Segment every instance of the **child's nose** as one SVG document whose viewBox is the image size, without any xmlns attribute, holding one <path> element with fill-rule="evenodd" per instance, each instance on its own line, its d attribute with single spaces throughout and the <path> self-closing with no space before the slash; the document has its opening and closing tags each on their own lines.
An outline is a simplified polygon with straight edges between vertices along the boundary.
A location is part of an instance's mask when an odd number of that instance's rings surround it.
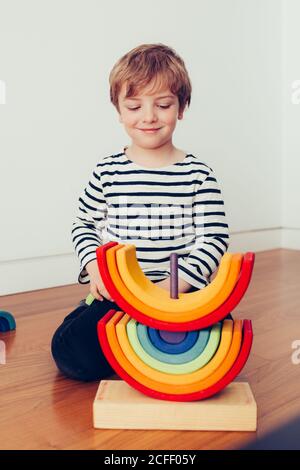
<svg viewBox="0 0 300 470">
<path fill-rule="evenodd" d="M 143 119 L 144 122 L 152 122 L 157 120 L 156 111 L 156 110 L 152 108 L 148 108 L 144 110 L 144 114 Z"/>
</svg>

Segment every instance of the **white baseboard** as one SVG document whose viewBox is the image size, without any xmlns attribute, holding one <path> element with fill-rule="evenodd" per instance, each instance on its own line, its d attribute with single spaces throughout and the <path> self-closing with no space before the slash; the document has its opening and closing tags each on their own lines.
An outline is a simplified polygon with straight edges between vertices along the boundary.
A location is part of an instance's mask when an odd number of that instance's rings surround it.
<svg viewBox="0 0 300 470">
<path fill-rule="evenodd" d="M 0 277 L 1 281 L 0 290 L 0 295 L 5 295 L 77 283 L 79 268 L 79 263 L 75 255 L 71 253 L 57 256 L 49 256 L 29 259 L 8 261 L 0 264 Z M 229 252 L 241 252 L 252 251 L 257 252 L 279 248 L 300 249 L 300 229 L 273 228 L 273 229 L 256 230 L 244 232 L 239 232 L 231 234 Z"/>
<path fill-rule="evenodd" d="M 251 251 L 256 252 L 281 248 L 281 234 L 282 230 L 279 226 L 278 228 L 266 229 L 241 232 L 232 233 L 230 236 L 230 241 L 229 252 L 240 252 L 242 253 Z"/>
<path fill-rule="evenodd" d="M 294 229 L 287 228 L 283 228 L 282 231 L 282 236 L 281 247 L 289 249 L 300 250 L 300 228 L 292 228 Z"/>
<path fill-rule="evenodd" d="M 5 295 L 46 288 L 54 287 L 76 283 L 79 271 L 79 263 L 74 254 L 68 254 L 64 255 L 40 257 L 27 259 L 2 262 L 0 264 L 0 277 L 1 281 L 0 288 L 0 295 Z M 1 299 L 0 301 L 0 311 L 1 309 Z"/>
</svg>

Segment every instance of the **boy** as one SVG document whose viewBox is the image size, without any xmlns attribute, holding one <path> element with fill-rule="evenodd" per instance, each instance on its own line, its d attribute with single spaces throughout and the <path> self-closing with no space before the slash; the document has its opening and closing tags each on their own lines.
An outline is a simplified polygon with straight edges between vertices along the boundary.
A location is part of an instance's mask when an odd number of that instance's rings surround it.
<svg viewBox="0 0 300 470">
<path fill-rule="evenodd" d="M 169 260 L 171 251 L 178 253 L 178 292 L 187 292 L 205 287 L 227 249 L 229 237 L 221 193 L 212 169 L 194 155 L 176 148 L 172 142 L 172 136 L 178 120 L 182 119 L 186 105 L 191 103 L 191 83 L 183 61 L 173 49 L 162 44 L 143 44 L 125 54 L 115 65 L 110 74 L 110 97 L 119 114 L 119 119 L 131 139 L 131 144 L 118 153 L 104 158 L 97 165 L 86 188 L 79 199 L 79 210 L 72 231 L 74 247 L 80 262 L 79 283 L 90 283 L 90 291 L 96 300 L 89 307 L 83 302 L 64 320 L 52 339 L 52 353 L 58 367 L 66 376 L 79 380 L 98 380 L 114 373 L 102 353 L 97 337 L 96 326 L 100 318 L 111 308 L 119 309 L 105 288 L 98 269 L 95 252 L 97 247 L 111 241 L 134 244 L 139 265 L 148 278 L 164 289 L 169 290 L 170 279 Z"/>
</svg>

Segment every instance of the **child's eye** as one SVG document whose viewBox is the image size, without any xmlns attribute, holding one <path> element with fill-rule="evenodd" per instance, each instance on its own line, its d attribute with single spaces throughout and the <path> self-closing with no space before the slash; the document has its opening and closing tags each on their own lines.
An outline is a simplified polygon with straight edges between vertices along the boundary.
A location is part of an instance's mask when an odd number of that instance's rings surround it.
<svg viewBox="0 0 300 470">
<path fill-rule="evenodd" d="M 158 105 L 158 107 L 162 109 L 166 109 L 170 107 L 170 105 Z M 134 107 L 136 108 L 126 108 L 133 111 L 134 111 L 140 108 L 138 107 Z"/>
</svg>

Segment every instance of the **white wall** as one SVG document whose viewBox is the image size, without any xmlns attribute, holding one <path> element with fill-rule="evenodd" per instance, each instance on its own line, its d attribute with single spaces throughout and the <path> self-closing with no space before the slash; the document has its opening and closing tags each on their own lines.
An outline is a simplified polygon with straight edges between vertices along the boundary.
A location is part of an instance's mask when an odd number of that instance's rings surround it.
<svg viewBox="0 0 300 470">
<path fill-rule="evenodd" d="M 6 82 L 6 105 L 0 105 L 0 132 L 1 176 L 0 195 L 1 207 L 0 292 L 6 294 L 77 282 L 78 266 L 71 243 L 71 226 L 78 196 L 96 162 L 107 155 L 118 152 L 130 142 L 109 100 L 108 75 L 116 60 L 131 48 L 143 43 L 161 42 L 170 45 L 183 57 L 191 77 L 193 88 L 192 103 L 183 121 L 179 121 L 174 137 L 174 145 L 198 155 L 214 168 L 222 187 L 232 236 L 231 250 L 257 250 L 279 247 L 281 231 L 281 199 L 282 101 L 281 0 L 187 0 L 184 4 L 178 0 L 153 0 L 145 14 L 146 3 L 135 0 L 113 3 L 97 0 L 13 0 L 9 1 L 0 0 L 0 79 Z"/>
<path fill-rule="evenodd" d="M 284 52 L 283 59 L 283 113 L 284 118 L 283 123 L 283 188 L 282 211 L 282 246 L 290 248 L 300 249 L 300 186 L 299 182 L 300 168 L 300 61 L 299 57 L 300 43 L 300 4 L 299 0 L 285 0 L 283 3 L 283 48 Z"/>
</svg>

